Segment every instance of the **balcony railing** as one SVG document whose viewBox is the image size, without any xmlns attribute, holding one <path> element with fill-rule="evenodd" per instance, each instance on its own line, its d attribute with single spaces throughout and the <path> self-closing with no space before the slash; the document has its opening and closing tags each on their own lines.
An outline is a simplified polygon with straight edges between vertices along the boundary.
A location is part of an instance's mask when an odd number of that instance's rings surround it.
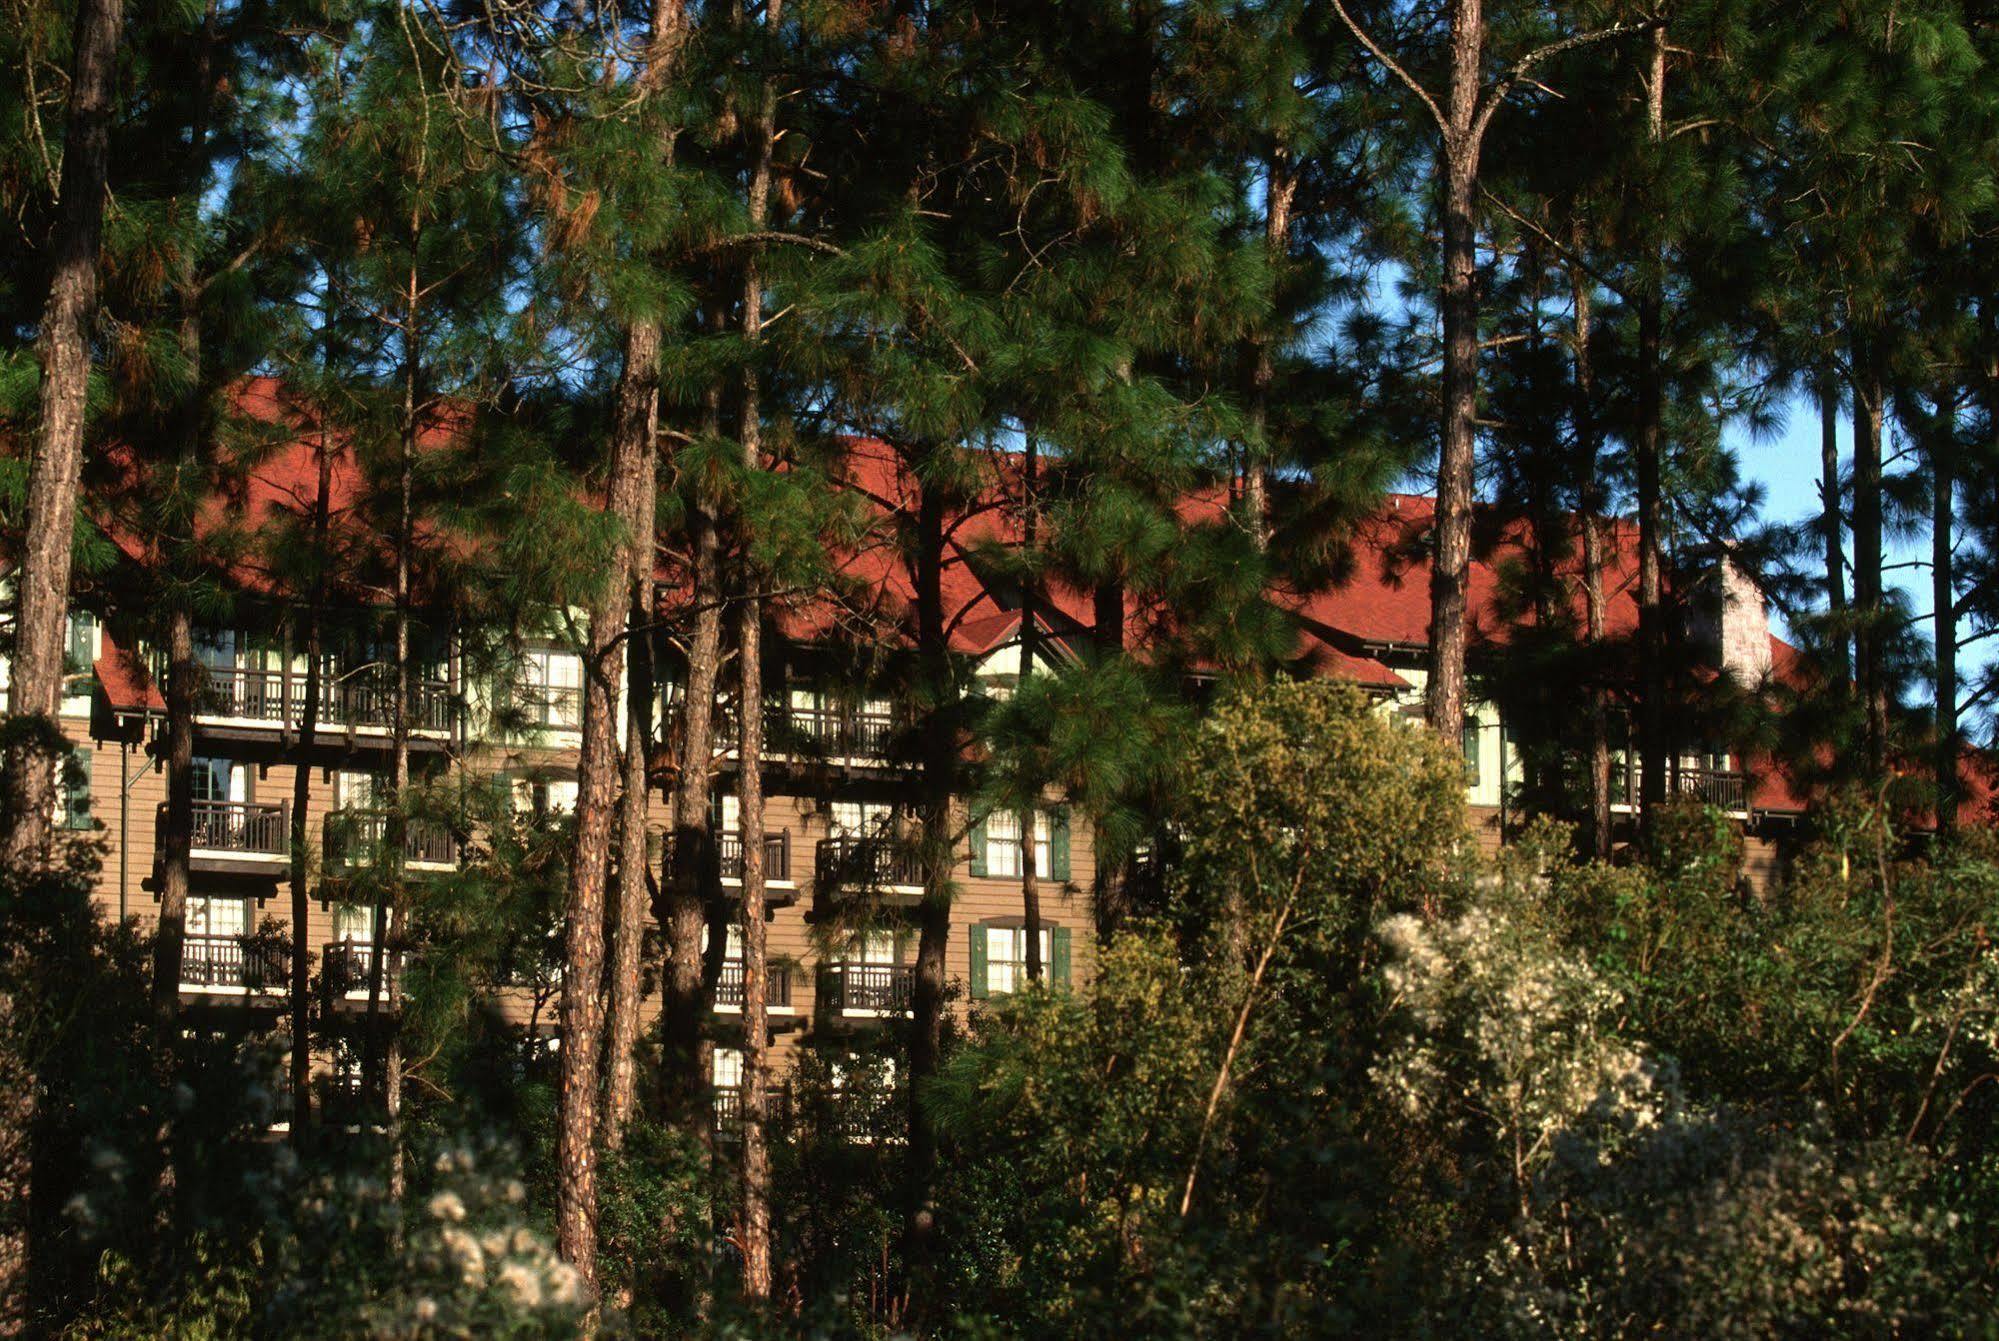
<svg viewBox="0 0 1999 1341">
<path fill-rule="evenodd" d="M 725 1135 L 739 1134 L 742 1119 L 742 1091 L 740 1086 L 717 1086 L 714 1091 L 714 1117 L 717 1131 Z M 787 1086 L 773 1085 L 767 1089 L 767 1121 L 781 1125 L 790 1123 L 792 1111 L 791 1093 Z"/>
<path fill-rule="evenodd" d="M 764 873 L 767 881 L 787 882 L 791 880 L 791 842 L 788 829 L 767 833 L 764 838 Z M 743 872 L 743 843 L 740 831 L 731 830 L 713 834 L 719 878 L 731 882 L 740 882 Z M 666 837 L 665 875 L 672 877 L 677 846 L 674 834 Z"/>
<path fill-rule="evenodd" d="M 885 888 L 921 889 L 924 884 L 924 872 L 917 851 L 905 841 L 888 837 L 842 837 L 821 840 L 816 847 L 815 882 L 822 891 L 838 888 Z"/>
<path fill-rule="evenodd" d="M 889 712 L 823 708 L 790 707 L 778 710 L 772 747 L 834 758 L 888 759 L 903 724 L 897 716 Z"/>
<path fill-rule="evenodd" d="M 744 967 L 741 961 L 731 960 L 723 963 L 716 987 L 715 1003 L 718 1009 L 741 1010 L 744 1004 Z M 770 965 L 767 979 L 767 1006 L 776 1009 L 789 1009 L 792 1004 L 791 977 L 788 967 L 780 965 Z"/>
<path fill-rule="evenodd" d="M 377 811 L 336 811 L 325 816 L 323 832 L 324 851 L 329 864 L 347 866 L 365 864 L 387 839 L 387 816 Z M 432 821 L 413 819 L 406 825 L 403 842 L 405 863 L 416 866 L 451 867 L 458 863 L 457 837 L 447 828 Z"/>
<path fill-rule="evenodd" d="M 181 978 L 182 988 L 242 990 L 248 992 L 283 992 L 288 988 L 290 956 L 283 947 L 263 942 L 253 942 L 241 935 L 188 934 L 183 938 Z"/>
<path fill-rule="evenodd" d="M 1727 812 L 1744 812 L 1747 807 L 1747 778 L 1743 772 L 1692 766 L 1673 766 L 1669 763 L 1666 774 L 1665 793 L 1668 798 L 1692 799 Z M 1636 763 L 1623 763 L 1617 768 L 1622 777 L 1619 785 L 1625 805 L 1636 810 L 1641 803 L 1641 769 Z"/>
<path fill-rule="evenodd" d="M 836 961 L 825 965 L 820 995 L 828 1011 L 835 1013 L 896 1014 L 909 1011 L 913 1001 L 914 967 L 907 965 Z"/>
<path fill-rule="evenodd" d="M 228 666 L 207 668 L 197 699 L 197 713 L 206 717 L 245 720 L 295 728 L 303 722 L 306 699 L 306 677 L 303 671 Z M 394 723 L 394 687 L 392 677 L 373 672 L 346 677 L 330 672 L 321 677 L 315 726 L 335 730 L 347 727 L 388 730 Z M 448 681 L 413 678 L 407 705 L 408 725 L 413 732 L 442 732 L 451 729 L 454 697 Z"/>
<path fill-rule="evenodd" d="M 377 953 L 376 947 L 370 942 L 343 939 L 323 946 L 322 979 L 326 995 L 331 999 L 367 992 Z M 389 953 L 383 960 L 382 1001 L 389 1001 L 407 962 L 407 951 Z"/>
<path fill-rule="evenodd" d="M 190 846 L 195 849 L 261 857 L 284 857 L 289 853 L 290 807 L 288 802 L 197 801 L 193 803 Z M 167 806 L 160 807 L 160 823 L 167 823 Z"/>
</svg>

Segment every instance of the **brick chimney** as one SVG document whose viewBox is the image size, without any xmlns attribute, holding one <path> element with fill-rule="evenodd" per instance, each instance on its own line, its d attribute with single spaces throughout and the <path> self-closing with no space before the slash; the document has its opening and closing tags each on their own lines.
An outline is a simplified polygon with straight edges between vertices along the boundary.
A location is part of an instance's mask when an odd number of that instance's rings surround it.
<svg viewBox="0 0 1999 1341">
<path fill-rule="evenodd" d="M 1689 611 L 1690 632 L 1707 646 L 1718 668 L 1744 687 L 1757 685 L 1770 673 L 1772 662 L 1767 602 L 1759 585 L 1732 553 L 1723 549 L 1697 581 L 1695 595 Z"/>
</svg>

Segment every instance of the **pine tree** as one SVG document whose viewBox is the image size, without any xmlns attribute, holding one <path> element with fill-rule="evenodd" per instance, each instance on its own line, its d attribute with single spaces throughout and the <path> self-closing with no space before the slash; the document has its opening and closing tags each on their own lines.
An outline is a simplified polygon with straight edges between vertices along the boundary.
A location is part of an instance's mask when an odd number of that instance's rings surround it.
<svg viewBox="0 0 1999 1341">
<path fill-rule="evenodd" d="M 49 238 L 50 277 L 37 340 L 41 377 L 37 420 L 27 488 L 26 532 L 16 580 L 18 610 L 10 668 L 9 712 L 14 715 L 54 722 L 62 691 L 73 529 L 84 446 L 94 321 L 98 302 L 98 255 L 103 225 L 110 131 L 116 96 L 114 84 L 124 19 L 122 0 L 81 0 L 76 9 L 57 215 Z M 44 764 L 50 745 L 20 737 L 8 745 L 5 775 L 4 833 L 0 833 L 0 858 L 18 867 L 36 859 L 48 843 L 53 778 Z"/>
</svg>

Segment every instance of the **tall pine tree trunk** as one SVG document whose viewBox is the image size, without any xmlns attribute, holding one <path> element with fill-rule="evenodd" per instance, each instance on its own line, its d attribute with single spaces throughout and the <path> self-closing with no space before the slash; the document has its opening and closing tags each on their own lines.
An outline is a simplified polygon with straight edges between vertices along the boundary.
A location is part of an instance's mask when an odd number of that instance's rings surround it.
<svg viewBox="0 0 1999 1341">
<path fill-rule="evenodd" d="M 1269 448 L 1269 398 L 1274 379 L 1274 333 L 1283 314 L 1281 310 L 1272 312 L 1271 327 L 1256 338 L 1252 372 L 1251 402 L 1252 452 L 1244 464 L 1244 501 L 1251 537 L 1259 550 L 1267 547 L 1270 534 L 1270 509 L 1268 492 Z M 1288 256 L 1292 206 L 1298 179 L 1291 169 L 1287 152 L 1281 147 L 1273 147 L 1266 162 L 1265 243 L 1268 265 L 1281 276 Z M 1272 302 L 1281 301 L 1281 287 Z"/>
<path fill-rule="evenodd" d="M 105 201 L 110 122 L 123 17 L 122 0 L 81 0 L 77 8 L 57 216 L 52 237 L 51 277 L 38 335 L 40 378 L 37 421 L 28 470 L 25 528 L 17 577 L 17 616 L 8 707 L 13 716 L 40 716 L 54 729 L 61 697 L 72 552 L 71 545 L 82 460 L 92 333 L 98 306 L 98 260 Z M 6 794 L 0 813 L 0 859 L 19 869 L 36 860 L 46 849 L 52 820 L 53 778 L 44 753 L 25 743 L 9 748 L 4 775 Z M 14 1298 L 14 1282 L 0 1278 L 0 1306 Z"/>
<path fill-rule="evenodd" d="M 662 336 L 657 319 L 635 320 L 626 331 L 614 433 L 640 438 L 638 472 L 644 479 L 632 500 L 628 597 L 626 748 L 622 783 L 618 893 L 611 985 L 605 1117 L 605 1145 L 618 1147 L 635 1102 L 635 1048 L 639 1024 L 641 954 L 648 897 L 647 879 L 649 806 L 648 759 L 652 735 L 653 668 L 650 659 L 657 476 L 658 363 Z M 685 40 L 685 11 L 681 0 L 658 0 L 640 85 L 649 98 L 677 74 L 678 57 Z M 672 163 L 676 129 L 669 121 L 658 138 L 661 160 Z"/>
<path fill-rule="evenodd" d="M 1634 448 L 1638 500 L 1639 636 L 1642 671 L 1640 714 L 1641 802 L 1647 818 L 1665 798 L 1668 768 L 1666 646 L 1664 622 L 1662 555 L 1662 483 L 1664 374 L 1662 346 L 1661 260 L 1655 244 L 1647 242 L 1638 300 L 1638 419 Z M 1648 138 L 1655 147 L 1663 143 L 1667 43 L 1663 27 L 1653 31 L 1646 90 Z"/>
<path fill-rule="evenodd" d="M 290 902 L 294 944 L 290 968 L 290 1008 L 291 1030 L 290 1074 L 293 1140 L 302 1140 L 311 1120 L 310 957 L 306 932 L 310 907 L 307 853 L 307 814 L 311 793 L 311 759 L 316 743 L 319 701 L 323 682 L 322 652 L 328 532 L 330 519 L 331 456 L 323 425 L 318 442 L 318 472 L 313 514 L 313 568 L 304 639 L 307 664 L 293 777 L 290 852 Z"/>
<path fill-rule="evenodd" d="M 622 531 L 621 552 L 607 581 L 589 600 L 585 657 L 584 702 L 574 842 L 568 876 L 563 989 L 560 1010 L 562 1037 L 557 1158 L 557 1233 L 561 1255 L 591 1283 L 595 1283 L 597 1214 L 596 1171 L 604 1004 L 603 991 L 607 880 L 620 767 L 619 656 L 629 610 L 633 536 L 642 492 L 651 488 L 645 432 L 613 434 L 606 507 Z"/>
<path fill-rule="evenodd" d="M 1449 87 L 1442 130 L 1443 219 L 1442 332 L 1443 336 L 1442 417 L 1435 517 L 1435 546 L 1430 586 L 1431 618 L 1426 717 L 1430 729 L 1456 743 L 1466 717 L 1467 592 L 1475 455 L 1479 317 L 1476 287 L 1476 202 L 1480 145 L 1477 124 L 1484 32 L 1481 0 L 1450 0 Z"/>
<path fill-rule="evenodd" d="M 1955 441 L 1957 408 L 1955 400 L 1940 391 L 1932 450 L 1932 567 L 1934 622 L 1934 716 L 1937 832 L 1946 839 L 1956 831 L 1959 805 L 1959 750 L 1957 644 L 1954 550 L 1955 504 Z"/>
<path fill-rule="evenodd" d="M 1831 662 L 1839 682 L 1848 682 L 1851 668 L 1844 574 L 1844 517 L 1837 434 L 1840 400 L 1836 378 L 1829 373 L 1819 377 L 1817 390 L 1820 425 L 1820 529 L 1822 541 L 1825 595 L 1833 628 Z"/>
<path fill-rule="evenodd" d="M 1852 520 L 1853 538 L 1853 599 L 1856 678 L 1865 710 L 1864 759 L 1869 776 L 1879 778 L 1885 772 L 1887 743 L 1887 695 L 1882 640 L 1882 549 L 1883 533 L 1882 454 L 1886 395 L 1885 383 L 1868 337 L 1856 334 L 1853 353 L 1854 451 Z"/>
<path fill-rule="evenodd" d="M 932 719 L 923 734 L 920 789 L 919 844 L 924 886 L 919 912 L 919 938 L 913 985 L 908 1088 L 909 1119 L 908 1182 L 904 1253 L 911 1280 L 911 1295 L 920 1318 L 936 1306 L 928 1285 L 936 1251 L 934 1198 L 939 1142 L 923 1089 L 940 1065 L 952 888 L 952 798 L 955 788 L 956 740 L 950 726 L 956 693 L 950 666 L 942 583 L 945 535 L 943 502 L 934 488 L 919 483 L 914 594 L 917 608 L 917 648 L 922 700 Z"/>
<path fill-rule="evenodd" d="M 1596 413 L 1594 368 L 1590 346 L 1593 335 L 1593 305 L 1590 281 L 1580 267 L 1571 267 L 1570 277 L 1574 315 L 1574 380 L 1576 399 L 1573 417 L 1582 547 L 1582 578 L 1585 608 L 1585 640 L 1591 654 L 1586 761 L 1589 852 L 1600 861 L 1609 858 L 1612 846 L 1610 716 L 1607 690 L 1603 682 L 1601 661 L 1607 634 L 1607 602 L 1603 578 L 1601 439 Z M 1575 254 L 1581 255 L 1583 240 L 1580 226 L 1571 233 Z"/>
<path fill-rule="evenodd" d="M 1039 873 L 1036 861 L 1035 806 L 1023 806 L 1019 816 L 1022 858 L 1021 888 L 1027 976 L 1030 982 L 1040 983 L 1044 972 L 1039 939 L 1042 921 Z M 1037 584 L 1031 576 L 1024 579 L 1020 613 L 1020 648 L 1017 693 L 1025 690 L 1034 670 L 1037 641 Z M 1023 463 L 1023 557 L 1031 559 L 1038 533 L 1038 441 L 1031 433 L 1026 439 Z M 1264 501 L 1252 492 L 1251 505 L 1261 509 Z M 1251 515 L 1260 519 L 1264 514 L 1259 510 Z"/>
<path fill-rule="evenodd" d="M 766 1129 L 768 1082 L 768 981 L 762 761 L 763 721 L 761 575 L 745 564 L 745 587 L 738 607 L 740 807 L 741 812 L 743 949 L 742 1239 L 744 1296 L 754 1302 L 768 1301 L 771 1291 L 770 1171 Z M 762 470 L 759 347 L 762 337 L 762 273 L 755 247 L 746 259 L 742 296 L 743 337 L 748 351 L 743 370 L 740 444 L 745 472 Z M 767 224 L 776 131 L 777 89 L 768 77 L 762 81 L 751 129 L 753 162 L 745 202 L 750 231 L 761 232 Z M 765 0 L 765 41 L 775 44 L 782 20 L 782 0 Z"/>
<path fill-rule="evenodd" d="M 722 616 L 719 546 L 714 515 L 705 501 L 697 499 L 689 509 L 694 615 L 689 641 L 672 812 L 672 859 L 664 889 L 661 917 L 666 956 L 661 976 L 662 1118 L 701 1134 L 710 1132 L 709 1073 L 702 1026 L 707 1015 L 709 976 L 705 970 L 704 941 L 716 872 L 711 797 L 716 691 L 720 677 Z M 717 397 L 710 396 L 709 434 L 719 432 Z"/>
<path fill-rule="evenodd" d="M 160 839 L 160 903 L 155 940 L 153 999 L 155 1014 L 167 1029 L 178 1008 L 190 872 L 193 813 L 193 720 L 199 670 L 195 661 L 191 618 L 184 602 L 175 601 L 168 612 L 166 689 L 163 746 L 167 801 L 165 830 Z"/>
</svg>

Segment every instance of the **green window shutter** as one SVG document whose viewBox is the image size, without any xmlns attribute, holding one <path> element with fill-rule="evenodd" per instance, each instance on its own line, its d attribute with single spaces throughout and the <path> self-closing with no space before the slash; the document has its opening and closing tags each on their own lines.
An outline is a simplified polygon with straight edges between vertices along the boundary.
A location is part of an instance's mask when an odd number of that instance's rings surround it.
<svg viewBox="0 0 1999 1341">
<path fill-rule="evenodd" d="M 970 830 L 970 875 L 975 878 L 985 878 L 988 874 L 986 847 L 986 820 L 982 817 L 973 823 Z M 983 932 L 982 927 L 975 938 L 979 979 L 982 989 L 984 978 L 984 955 Z"/>
<path fill-rule="evenodd" d="M 85 747 L 77 747 L 72 754 L 73 764 L 65 774 L 65 825 L 71 829 L 88 829 L 91 825 L 91 771 L 93 759 L 91 751 Z"/>
<path fill-rule="evenodd" d="M 1050 820 L 1051 840 L 1051 879 L 1067 882 L 1071 875 L 1070 840 L 1070 822 L 1068 807 L 1060 807 L 1051 812 Z"/>
<path fill-rule="evenodd" d="M 989 994 L 988 979 L 988 952 L 987 929 L 982 923 L 969 927 L 970 973 L 969 996 L 975 1000 L 987 999 Z"/>
<path fill-rule="evenodd" d="M 1052 985 L 1066 987 L 1071 983 L 1071 932 L 1069 928 L 1057 926 L 1050 930 L 1051 962 L 1049 968 L 1049 978 Z"/>
</svg>

